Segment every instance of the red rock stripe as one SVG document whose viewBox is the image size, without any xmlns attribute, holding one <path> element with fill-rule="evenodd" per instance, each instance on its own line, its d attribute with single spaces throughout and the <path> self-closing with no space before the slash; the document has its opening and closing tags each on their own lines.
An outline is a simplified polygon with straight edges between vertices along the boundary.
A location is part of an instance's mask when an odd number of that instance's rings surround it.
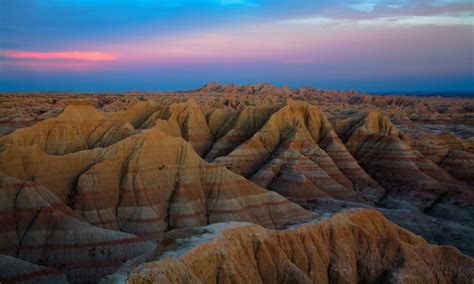
<svg viewBox="0 0 474 284">
<path fill-rule="evenodd" d="M 25 281 L 29 280 L 36 279 L 42 276 L 59 276 L 63 275 L 62 273 L 54 269 L 50 268 L 45 268 L 26 274 L 19 275 L 3 280 L 10 282 L 14 282 Z"/>
<path fill-rule="evenodd" d="M 128 239 L 124 239 L 107 241 L 94 242 L 78 244 L 56 244 L 34 245 L 23 245 L 21 249 L 31 250 L 38 249 L 72 249 L 85 248 L 95 246 L 110 246 L 128 244 L 135 243 L 146 242 L 145 238 L 136 236 L 138 237 L 133 237 Z"/>
<path fill-rule="evenodd" d="M 211 213 L 218 214 L 231 214 L 239 212 L 247 211 L 250 208 L 257 208 L 276 205 L 281 205 L 291 203 L 287 200 L 283 200 L 278 202 L 264 203 L 256 205 L 249 205 L 237 210 L 212 210 Z"/>
</svg>

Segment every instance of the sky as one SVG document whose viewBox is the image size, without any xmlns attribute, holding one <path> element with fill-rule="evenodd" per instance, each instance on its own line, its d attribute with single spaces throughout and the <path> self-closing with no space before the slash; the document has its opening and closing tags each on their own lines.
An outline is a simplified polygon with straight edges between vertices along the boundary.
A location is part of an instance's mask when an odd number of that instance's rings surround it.
<svg viewBox="0 0 474 284">
<path fill-rule="evenodd" d="M 176 0 L 172 1 L 148 0 L 0 0 L 0 91 L 64 91 L 89 92 L 182 90 L 197 88 L 208 82 L 247 84 L 266 82 L 281 86 L 384 92 L 394 91 L 423 92 L 474 91 L 474 0 L 320 0 Z"/>
</svg>

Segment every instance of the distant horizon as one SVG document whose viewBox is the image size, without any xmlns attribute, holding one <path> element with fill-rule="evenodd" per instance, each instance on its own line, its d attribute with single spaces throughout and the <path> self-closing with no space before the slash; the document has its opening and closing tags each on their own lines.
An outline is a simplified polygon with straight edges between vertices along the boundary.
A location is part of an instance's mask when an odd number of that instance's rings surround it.
<svg viewBox="0 0 474 284">
<path fill-rule="evenodd" d="M 130 93 L 157 93 L 180 92 L 186 92 L 198 90 L 208 84 L 213 83 L 223 86 L 227 85 L 246 86 L 253 86 L 259 84 L 268 84 L 279 88 L 288 87 L 292 89 L 309 88 L 317 90 L 347 92 L 354 91 L 360 93 L 367 93 L 373 95 L 388 96 L 392 95 L 393 96 L 399 95 L 404 96 L 433 96 L 456 97 L 474 97 L 474 90 L 447 90 L 443 91 L 437 90 L 387 90 L 383 91 L 369 90 L 361 90 L 350 88 L 346 89 L 328 88 L 322 88 L 315 86 L 302 85 L 300 86 L 290 86 L 286 84 L 274 84 L 266 82 L 260 82 L 252 84 L 222 83 L 213 81 L 194 87 L 188 88 L 166 89 L 138 89 L 116 90 L 68 90 L 2 90 L 0 87 L 0 94 L 11 93 L 17 94 L 26 93 L 44 93 L 59 94 L 63 93 L 80 94 L 106 94 L 117 93 L 121 94 Z"/>
</svg>

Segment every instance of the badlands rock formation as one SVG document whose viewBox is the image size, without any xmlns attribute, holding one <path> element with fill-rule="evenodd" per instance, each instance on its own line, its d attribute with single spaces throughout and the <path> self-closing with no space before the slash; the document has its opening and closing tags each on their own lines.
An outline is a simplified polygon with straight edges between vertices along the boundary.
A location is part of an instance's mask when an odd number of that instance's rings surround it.
<svg viewBox="0 0 474 284">
<path fill-rule="evenodd" d="M 159 280 L 200 282 L 250 279 L 254 282 L 305 282 L 317 279 L 334 282 L 376 281 L 472 283 L 473 260 L 453 248 L 435 246 L 389 222 L 376 209 L 391 221 L 421 236 L 433 244 L 454 246 L 465 254 L 474 256 L 474 194 L 473 189 L 474 103 L 472 99 L 381 97 L 349 92 L 280 88 L 265 84 L 246 86 L 210 84 L 200 89 L 187 92 L 160 93 L 90 94 L 2 94 L 0 100 L 0 216 L 4 229 L 0 234 L 0 281 L 94 283 L 104 278 L 142 283 Z M 348 208 L 371 209 L 345 212 L 328 219 L 322 217 Z M 249 222 L 256 225 L 236 223 L 230 221 Z"/>
<path fill-rule="evenodd" d="M 0 281 L 3 283 L 26 283 L 30 282 L 43 283 L 68 283 L 66 278 L 63 273 L 58 270 L 33 264 L 16 258 L 4 255 L 0 255 Z"/>
<path fill-rule="evenodd" d="M 261 186 L 279 193 L 294 201 L 304 205 L 313 199 L 332 197 L 381 205 L 393 208 L 409 208 L 442 218 L 446 216 L 463 224 L 472 225 L 472 191 L 463 182 L 469 183 L 471 178 L 469 167 L 469 151 L 459 159 L 451 159 L 454 147 L 465 149 L 464 142 L 446 135 L 433 139 L 436 143 L 430 144 L 425 140 L 413 139 L 400 130 L 384 115 L 378 111 L 371 111 L 347 118 L 334 120 L 332 124 L 318 107 L 299 101 L 289 100 L 273 107 L 257 106 L 231 111 L 227 108 L 219 108 L 208 113 L 208 128 L 217 130 L 211 131 L 213 144 L 210 151 L 205 155 L 207 160 L 223 164 L 233 171 L 248 178 Z M 204 109 L 194 106 L 192 110 L 202 116 Z M 206 125 L 201 122 L 199 129 L 206 129 Z M 456 163 L 456 167 L 449 164 Z"/>
<path fill-rule="evenodd" d="M 60 271 L 66 275 L 68 279 L 79 282 L 91 282 L 96 281 L 122 264 L 127 260 L 153 249 L 156 246 L 140 237 L 116 231 L 107 230 L 92 226 L 45 188 L 32 182 L 22 181 L 0 174 L 0 200 L 2 201 L 0 209 L 0 220 L 3 227 L 0 236 L 0 252 L 20 259 L 3 256 L 1 261 L 8 267 L 18 263 L 22 268 L 10 274 L 0 277 L 10 281 L 16 278 L 27 280 L 33 274 L 41 278 L 54 276 L 62 279 Z"/>
<path fill-rule="evenodd" d="M 459 180 L 450 175 L 442 166 L 425 157 L 421 153 L 410 146 L 410 138 L 400 131 L 385 117 L 378 112 L 370 112 L 361 118 L 350 121 L 347 128 L 341 127 L 340 134 L 348 149 L 358 161 L 360 165 L 386 189 L 387 193 L 379 203 L 395 208 L 413 206 L 426 213 L 441 217 L 446 217 L 473 226 L 472 222 L 474 214 L 472 203 L 474 196 L 471 188 Z M 470 175 L 461 169 L 456 171 L 461 175 Z M 447 163 L 454 158 L 449 154 L 443 159 L 447 159 Z M 467 153 L 466 162 L 471 154 Z"/>
<path fill-rule="evenodd" d="M 166 133 L 172 136 L 178 136 L 183 138 L 190 142 L 196 152 L 201 156 L 208 152 L 212 142 L 212 137 L 204 115 L 195 100 L 191 99 L 185 102 L 173 104 L 167 109 L 156 112 L 146 120 L 143 126 L 145 127 L 156 126 L 161 129 Z"/>
<path fill-rule="evenodd" d="M 187 230 L 169 235 L 163 244 L 165 251 L 157 255 L 158 260 L 138 266 L 127 277 L 128 283 L 224 283 L 231 282 L 254 283 L 350 283 L 364 282 L 393 283 L 469 283 L 474 278 L 474 260 L 461 254 L 452 247 L 431 246 L 421 238 L 392 224 L 375 210 L 357 210 L 337 214 L 331 218 L 281 231 L 270 231 L 256 225 L 242 223 L 218 224 L 201 228 L 198 232 Z"/>
<path fill-rule="evenodd" d="M 37 145 L 42 150 L 50 154 L 59 155 L 97 147 L 104 147 L 112 144 L 130 135 L 135 130 L 129 123 L 116 120 L 107 119 L 103 116 L 91 105 L 68 105 L 61 114 L 56 117 L 42 121 L 30 127 L 21 129 L 0 139 L 0 144 L 9 144 L 21 146 Z"/>
<path fill-rule="evenodd" d="M 325 196 L 330 196 L 353 199 L 358 199 L 360 192 L 371 201 L 378 200 L 384 191 L 357 163 L 346 149 L 337 136 L 330 123 L 318 107 L 288 99 L 285 105 L 272 114 L 264 124 L 247 140 L 225 156 L 217 158 L 216 162 L 224 164 L 236 173 L 248 177 L 253 181 L 265 187 L 270 188 L 292 199 L 310 199 Z"/>
<path fill-rule="evenodd" d="M 81 151 L 60 156 L 49 155 L 41 151 L 37 145 L 24 147 L 6 144 L 6 148 L 0 155 L 0 171 L 10 176 L 24 180 L 36 181 L 47 188 L 93 225 L 144 236 L 155 240 L 160 238 L 165 230 L 189 226 L 201 226 L 210 223 L 231 220 L 250 221 L 273 228 L 280 227 L 291 221 L 299 221 L 313 215 L 277 194 L 265 190 L 220 166 L 206 163 L 193 151 L 192 147 L 181 138 L 169 137 L 156 127 L 132 136 L 106 148 Z"/>
<path fill-rule="evenodd" d="M 326 196 L 334 196 L 351 199 L 364 198 L 372 202 L 378 200 L 385 192 L 357 163 L 346 149 L 335 133 L 330 123 L 318 107 L 289 99 L 283 105 L 247 107 L 240 110 L 234 110 L 227 108 L 219 108 L 208 112 L 206 121 L 203 108 L 199 106 L 192 100 L 185 103 L 173 104 L 163 111 L 157 111 L 141 127 L 156 127 L 173 136 L 181 136 L 192 144 L 194 149 L 207 160 L 223 164 L 236 173 L 250 179 L 263 187 L 273 190 L 293 200 L 304 200 Z"/>
<path fill-rule="evenodd" d="M 447 170 L 452 176 L 457 178 L 468 183 L 472 187 L 474 187 L 474 155 L 472 151 L 471 152 L 460 150 L 449 150 L 448 154 L 440 162 L 440 166 Z"/>
</svg>

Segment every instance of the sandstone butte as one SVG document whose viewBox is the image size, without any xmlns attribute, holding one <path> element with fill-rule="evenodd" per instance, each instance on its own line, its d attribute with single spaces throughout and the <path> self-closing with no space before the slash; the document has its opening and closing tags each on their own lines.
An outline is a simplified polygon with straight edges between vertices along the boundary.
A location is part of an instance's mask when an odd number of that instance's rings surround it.
<svg viewBox="0 0 474 284">
<path fill-rule="evenodd" d="M 442 130 L 470 124 L 470 106 L 459 102 L 431 99 L 376 97 L 363 94 L 324 92 L 306 88 L 301 89 L 277 88 L 267 84 L 248 86 L 211 84 L 189 93 L 169 93 L 158 96 L 132 95 L 76 96 L 46 95 L 38 97 L 38 112 L 28 112 L 22 94 L 4 99 L 7 116 L 0 126 L 18 129 L 0 138 L 0 220 L 6 225 L 0 235 L 0 282 L 94 283 L 102 279 L 135 283 L 164 282 L 180 283 L 235 282 L 257 283 L 290 282 L 320 282 L 473 283 L 473 259 L 452 247 L 430 245 L 420 237 L 393 224 L 374 209 L 361 209 L 332 214 L 350 207 L 377 208 L 390 220 L 424 237 L 431 243 L 453 245 L 470 255 L 474 255 L 473 192 L 473 140 L 446 133 L 431 135 L 432 121 L 439 121 Z M 469 136 L 470 127 L 461 130 Z M 349 103 L 352 108 L 337 108 Z"/>
</svg>

